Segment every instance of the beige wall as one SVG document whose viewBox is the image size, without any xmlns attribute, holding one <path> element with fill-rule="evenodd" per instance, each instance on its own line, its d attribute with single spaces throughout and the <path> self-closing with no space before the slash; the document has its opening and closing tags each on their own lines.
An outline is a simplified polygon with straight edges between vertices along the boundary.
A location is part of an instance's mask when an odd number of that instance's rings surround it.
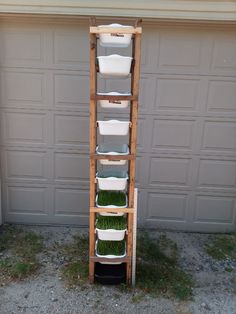
<svg viewBox="0 0 236 314">
<path fill-rule="evenodd" d="M 128 17 L 135 17 L 139 16 L 143 18 L 164 19 L 176 19 L 199 20 L 224 21 L 236 21 L 236 1 L 208 0 L 194 0 L 190 1 L 182 0 L 149 0 L 145 1 L 141 0 L 132 0 L 128 1 L 122 0 L 116 2 L 108 0 L 95 1 L 93 0 L 38 0 L 0 0 L 0 13 L 25 13 L 48 14 L 58 14 L 62 15 L 66 14 L 73 15 L 119 16 Z"/>
</svg>

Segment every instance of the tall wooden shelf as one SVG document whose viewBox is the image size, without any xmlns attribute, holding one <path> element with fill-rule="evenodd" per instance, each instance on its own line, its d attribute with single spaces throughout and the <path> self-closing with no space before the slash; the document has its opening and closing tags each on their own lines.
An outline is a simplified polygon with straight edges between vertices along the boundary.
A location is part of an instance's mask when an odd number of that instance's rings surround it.
<svg viewBox="0 0 236 314">
<path fill-rule="evenodd" d="M 89 238 L 90 236 L 89 247 L 89 279 L 92 284 L 94 281 L 95 262 L 103 262 L 106 258 L 100 258 L 95 255 L 96 229 L 95 226 L 96 214 L 100 212 L 122 212 L 127 214 L 126 254 L 124 258 L 119 258 L 118 261 L 126 264 L 126 280 L 127 284 L 131 284 L 132 268 L 133 236 L 134 202 L 135 177 L 136 157 L 137 128 L 138 106 L 139 87 L 140 67 L 141 45 L 141 37 L 142 29 L 140 26 L 141 20 L 137 20 L 133 28 L 120 28 L 108 27 L 102 30 L 95 25 L 96 21 L 93 19 L 90 23 L 90 98 L 90 221 Z M 131 96 L 126 96 L 102 95 L 97 95 L 97 76 L 98 72 L 97 61 L 97 43 L 100 33 L 113 33 L 132 34 L 132 52 L 131 79 Z M 130 100 L 130 114 L 129 145 L 129 155 L 100 155 L 96 154 L 97 138 L 97 100 Z M 96 207 L 95 203 L 97 188 L 96 176 L 97 168 L 97 159 L 118 160 L 128 160 L 128 173 L 129 177 L 128 184 L 128 208 L 100 208 Z M 109 258 L 109 262 L 116 262 L 117 259 L 111 260 Z"/>
</svg>

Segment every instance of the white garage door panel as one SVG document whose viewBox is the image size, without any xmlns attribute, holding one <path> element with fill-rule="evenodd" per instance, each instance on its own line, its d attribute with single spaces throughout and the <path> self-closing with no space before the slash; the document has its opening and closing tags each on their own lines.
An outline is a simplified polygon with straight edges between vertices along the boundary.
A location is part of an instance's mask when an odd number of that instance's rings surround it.
<svg viewBox="0 0 236 314">
<path fill-rule="evenodd" d="M 88 213 L 89 199 L 89 195 L 88 190 L 81 190 L 70 188 L 72 189 L 64 188 L 55 188 L 55 215 L 59 216 L 60 215 L 65 215 L 63 216 L 70 215 L 83 215 L 86 217 Z M 81 204 L 83 205 L 78 205 Z"/>
<path fill-rule="evenodd" d="M 89 167 L 89 160 L 87 155 L 83 155 L 76 153 L 61 153 L 57 152 L 54 156 L 54 166 L 55 164 L 54 177 L 56 182 L 58 181 L 63 182 L 61 181 L 75 182 L 88 185 Z"/>
<path fill-rule="evenodd" d="M 157 186 L 168 186 L 189 187 L 191 182 L 191 159 L 185 158 L 151 157 L 149 166 L 149 181 L 148 183 L 150 187 Z"/>
<path fill-rule="evenodd" d="M 8 111 L 2 110 L 2 122 L 3 130 L 2 128 L 3 136 L 3 143 L 12 144 L 12 145 L 45 146 L 49 142 L 48 133 L 48 124 L 47 120 L 49 119 L 49 114 L 41 112 L 31 112 L 23 110 L 21 111 Z"/>
<path fill-rule="evenodd" d="M 44 186 L 40 187 L 32 186 L 13 186 L 9 185 L 6 187 L 7 207 L 9 215 L 14 214 L 35 214 L 46 215 L 48 211 L 48 189 Z"/>
<path fill-rule="evenodd" d="M 236 48 L 235 31 L 229 28 L 186 27 L 174 25 L 153 25 L 144 25 L 142 52 L 142 69 L 140 87 L 140 104 L 138 134 L 137 183 L 139 190 L 139 223 L 144 226 L 179 229 L 191 231 L 229 231 L 235 228 L 236 204 Z M 13 20 L 1 28 L 0 62 L 1 66 L 1 157 L 4 221 L 38 223 L 67 223 L 84 225 L 88 223 L 89 177 L 89 49 L 88 26 L 85 21 L 77 24 L 61 23 L 40 24 L 29 22 L 16 24 Z M 98 91 L 129 91 L 130 79 L 117 79 L 109 80 L 99 79 Z M 119 118 L 127 121 L 128 109 L 117 113 L 99 108 L 101 119 Z M 114 53 L 114 49 L 99 48 L 99 55 Z M 126 55 L 131 49 L 118 49 L 118 53 Z M 112 141 L 110 139 L 99 136 L 100 141 Z"/>
<path fill-rule="evenodd" d="M 185 220 L 186 210 L 186 203 L 187 195 L 183 194 L 160 193 L 148 193 L 148 211 L 147 220 L 157 219 L 158 220 L 172 220 L 183 221 Z M 159 209 L 157 212 L 156 208 L 156 205 L 158 204 Z M 174 212 L 173 210 L 174 207 Z"/>
<path fill-rule="evenodd" d="M 54 73 L 55 99 L 55 106 L 73 107 L 78 107 L 78 105 L 83 106 L 88 105 L 89 87 L 89 79 L 88 74 L 81 75 L 80 71 L 79 73 L 75 74 L 61 74 Z"/>
<path fill-rule="evenodd" d="M 2 80 L 3 87 L 2 92 L 3 90 L 2 100 L 3 104 L 23 104 L 28 103 L 38 105 L 43 105 L 44 101 L 45 85 L 44 87 L 45 81 L 45 75 L 40 72 L 40 73 L 20 71 L 9 71 L 7 72 L 3 72 L 1 76 Z"/>
<path fill-rule="evenodd" d="M 49 158 L 47 151 L 23 151 L 9 150 L 4 152 L 3 161 L 4 162 L 3 167 L 4 171 L 6 171 L 5 176 L 9 181 L 25 180 L 40 181 L 44 182 L 48 180 L 49 172 L 48 166 L 49 162 L 48 158 Z"/>
<path fill-rule="evenodd" d="M 233 218 L 234 205 L 235 201 L 234 198 L 213 196 L 209 195 L 209 196 L 198 195 L 196 196 L 195 211 L 195 221 L 197 222 L 226 223 L 231 223 Z"/>
</svg>

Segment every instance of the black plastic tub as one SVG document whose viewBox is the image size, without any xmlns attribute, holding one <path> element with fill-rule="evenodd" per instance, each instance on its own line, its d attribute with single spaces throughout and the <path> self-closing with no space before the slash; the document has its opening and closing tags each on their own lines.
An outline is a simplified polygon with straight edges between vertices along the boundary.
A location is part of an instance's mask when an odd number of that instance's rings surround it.
<svg viewBox="0 0 236 314">
<path fill-rule="evenodd" d="M 104 285 L 115 285 L 123 283 L 125 283 L 126 279 L 126 264 L 124 263 L 116 265 L 104 264 L 102 264 L 97 262 L 95 265 L 95 278 L 96 282 L 98 282 Z"/>
</svg>

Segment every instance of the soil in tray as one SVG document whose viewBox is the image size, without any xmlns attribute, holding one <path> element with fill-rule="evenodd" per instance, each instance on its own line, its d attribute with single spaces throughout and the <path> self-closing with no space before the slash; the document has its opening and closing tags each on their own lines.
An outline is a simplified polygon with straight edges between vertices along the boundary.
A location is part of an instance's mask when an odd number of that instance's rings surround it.
<svg viewBox="0 0 236 314">
<path fill-rule="evenodd" d="M 126 264 L 124 263 L 117 265 L 110 265 L 98 263 L 96 263 L 95 266 L 95 280 L 100 283 L 106 285 L 113 285 L 118 284 L 125 283 L 126 275 Z"/>
<path fill-rule="evenodd" d="M 122 192 L 110 191 L 105 191 L 107 190 L 102 191 L 102 190 L 98 192 L 98 197 L 97 202 L 99 206 L 107 206 L 112 205 L 120 207 L 126 205 L 126 194 Z"/>
<path fill-rule="evenodd" d="M 97 253 L 102 256 L 110 255 L 121 256 L 125 254 L 125 240 L 119 241 L 108 241 L 98 240 L 97 245 Z"/>
<path fill-rule="evenodd" d="M 116 217 L 112 216 L 98 216 L 97 219 L 96 226 L 98 229 L 105 230 L 109 229 L 120 230 L 125 230 L 127 226 L 126 218 L 123 216 Z"/>
</svg>

